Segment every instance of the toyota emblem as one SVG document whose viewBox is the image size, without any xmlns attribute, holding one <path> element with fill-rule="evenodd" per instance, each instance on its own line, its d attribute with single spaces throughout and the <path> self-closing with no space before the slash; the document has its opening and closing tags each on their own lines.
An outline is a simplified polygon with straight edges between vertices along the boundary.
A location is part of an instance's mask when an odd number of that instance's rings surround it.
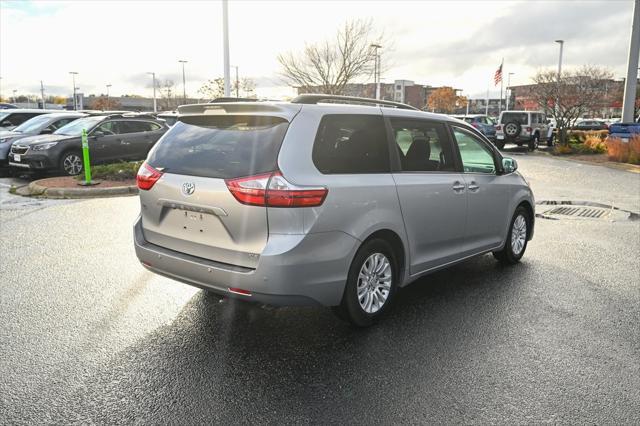
<svg viewBox="0 0 640 426">
<path fill-rule="evenodd" d="M 195 184 L 192 182 L 184 182 L 182 186 L 182 191 L 183 195 L 188 196 L 192 195 L 194 193 L 195 189 Z"/>
</svg>

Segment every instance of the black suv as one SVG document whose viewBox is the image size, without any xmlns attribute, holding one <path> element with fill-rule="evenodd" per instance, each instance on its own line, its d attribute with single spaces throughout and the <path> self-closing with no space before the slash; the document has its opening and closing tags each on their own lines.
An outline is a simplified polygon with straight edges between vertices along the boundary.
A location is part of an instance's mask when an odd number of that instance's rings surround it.
<svg viewBox="0 0 640 426">
<path fill-rule="evenodd" d="M 96 164 L 121 160 L 143 160 L 151 148 L 168 129 L 165 123 L 150 116 L 117 114 L 105 116 L 92 116 L 78 119 L 59 129 L 50 135 L 42 135 L 23 138 L 13 144 L 9 156 L 9 166 L 24 170 L 39 171 L 57 170 L 66 175 L 78 175 L 83 169 L 81 138 L 83 128 L 87 131 L 91 164 Z"/>
</svg>

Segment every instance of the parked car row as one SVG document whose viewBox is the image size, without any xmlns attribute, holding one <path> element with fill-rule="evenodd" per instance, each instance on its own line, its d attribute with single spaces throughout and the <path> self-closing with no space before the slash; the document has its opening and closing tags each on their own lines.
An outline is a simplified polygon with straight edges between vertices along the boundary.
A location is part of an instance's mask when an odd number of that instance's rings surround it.
<svg viewBox="0 0 640 426">
<path fill-rule="evenodd" d="M 84 113 L 74 112 L 50 112 L 46 110 L 33 110 L 39 113 L 9 131 L 0 132 L 0 166 L 15 170 L 35 172 L 57 172 L 64 175 L 75 175 L 81 173 L 83 169 L 81 138 L 83 129 L 87 132 L 90 151 L 91 163 L 96 164 L 120 160 L 129 161 L 144 159 L 151 148 L 168 129 L 166 122 L 150 114 L 95 112 Z M 24 110 L 9 110 L 25 114 Z"/>
</svg>

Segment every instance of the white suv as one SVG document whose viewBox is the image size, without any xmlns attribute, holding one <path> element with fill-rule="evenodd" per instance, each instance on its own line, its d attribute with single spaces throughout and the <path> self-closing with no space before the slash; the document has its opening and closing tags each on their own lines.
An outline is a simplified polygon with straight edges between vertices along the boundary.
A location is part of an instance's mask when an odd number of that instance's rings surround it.
<svg viewBox="0 0 640 426">
<path fill-rule="evenodd" d="M 503 149 L 506 143 L 514 143 L 519 146 L 521 146 L 526 143 L 528 147 L 532 151 L 537 148 L 540 141 L 547 141 L 548 127 L 546 116 L 542 111 L 503 111 L 500 115 L 496 129 L 496 144 L 498 148 Z"/>
</svg>

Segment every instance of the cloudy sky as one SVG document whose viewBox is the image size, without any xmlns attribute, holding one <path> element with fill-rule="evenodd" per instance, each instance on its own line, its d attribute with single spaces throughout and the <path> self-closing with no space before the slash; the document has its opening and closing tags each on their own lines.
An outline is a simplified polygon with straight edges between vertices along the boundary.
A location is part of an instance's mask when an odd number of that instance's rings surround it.
<svg viewBox="0 0 640 426">
<path fill-rule="evenodd" d="M 349 19 L 372 19 L 377 30 L 386 34 L 381 57 L 387 68 L 382 80 L 409 79 L 421 84 L 455 86 L 471 97 L 483 97 L 500 62 L 504 58 L 504 73 L 513 72 L 511 84 L 526 84 L 538 68 L 557 67 L 558 46 L 553 40 L 566 39 L 563 66 L 570 67 L 588 63 L 608 66 L 619 79 L 625 74 L 633 0 L 488 2 L 482 1 L 321 1 L 253 1 L 231 0 L 229 6 L 231 64 L 239 66 L 240 75 L 255 79 L 258 96 L 277 97 L 291 95 L 278 76 L 279 68 L 276 57 L 279 52 L 300 50 L 305 44 L 333 37 L 338 27 Z M 160 79 L 171 79 L 181 84 L 180 58 L 186 60 L 187 94 L 195 95 L 203 81 L 223 75 L 222 38 L 222 7 L 220 1 L 24 1 L 0 0 L 0 87 L 2 95 L 37 93 L 42 79 L 48 94 L 67 95 L 73 90 L 69 71 L 78 71 L 77 85 L 84 94 L 104 94 L 106 84 L 112 84 L 110 93 L 114 95 L 129 94 L 151 96 L 150 70 Z M 491 84 L 491 90 L 496 94 L 500 91 Z"/>
</svg>

